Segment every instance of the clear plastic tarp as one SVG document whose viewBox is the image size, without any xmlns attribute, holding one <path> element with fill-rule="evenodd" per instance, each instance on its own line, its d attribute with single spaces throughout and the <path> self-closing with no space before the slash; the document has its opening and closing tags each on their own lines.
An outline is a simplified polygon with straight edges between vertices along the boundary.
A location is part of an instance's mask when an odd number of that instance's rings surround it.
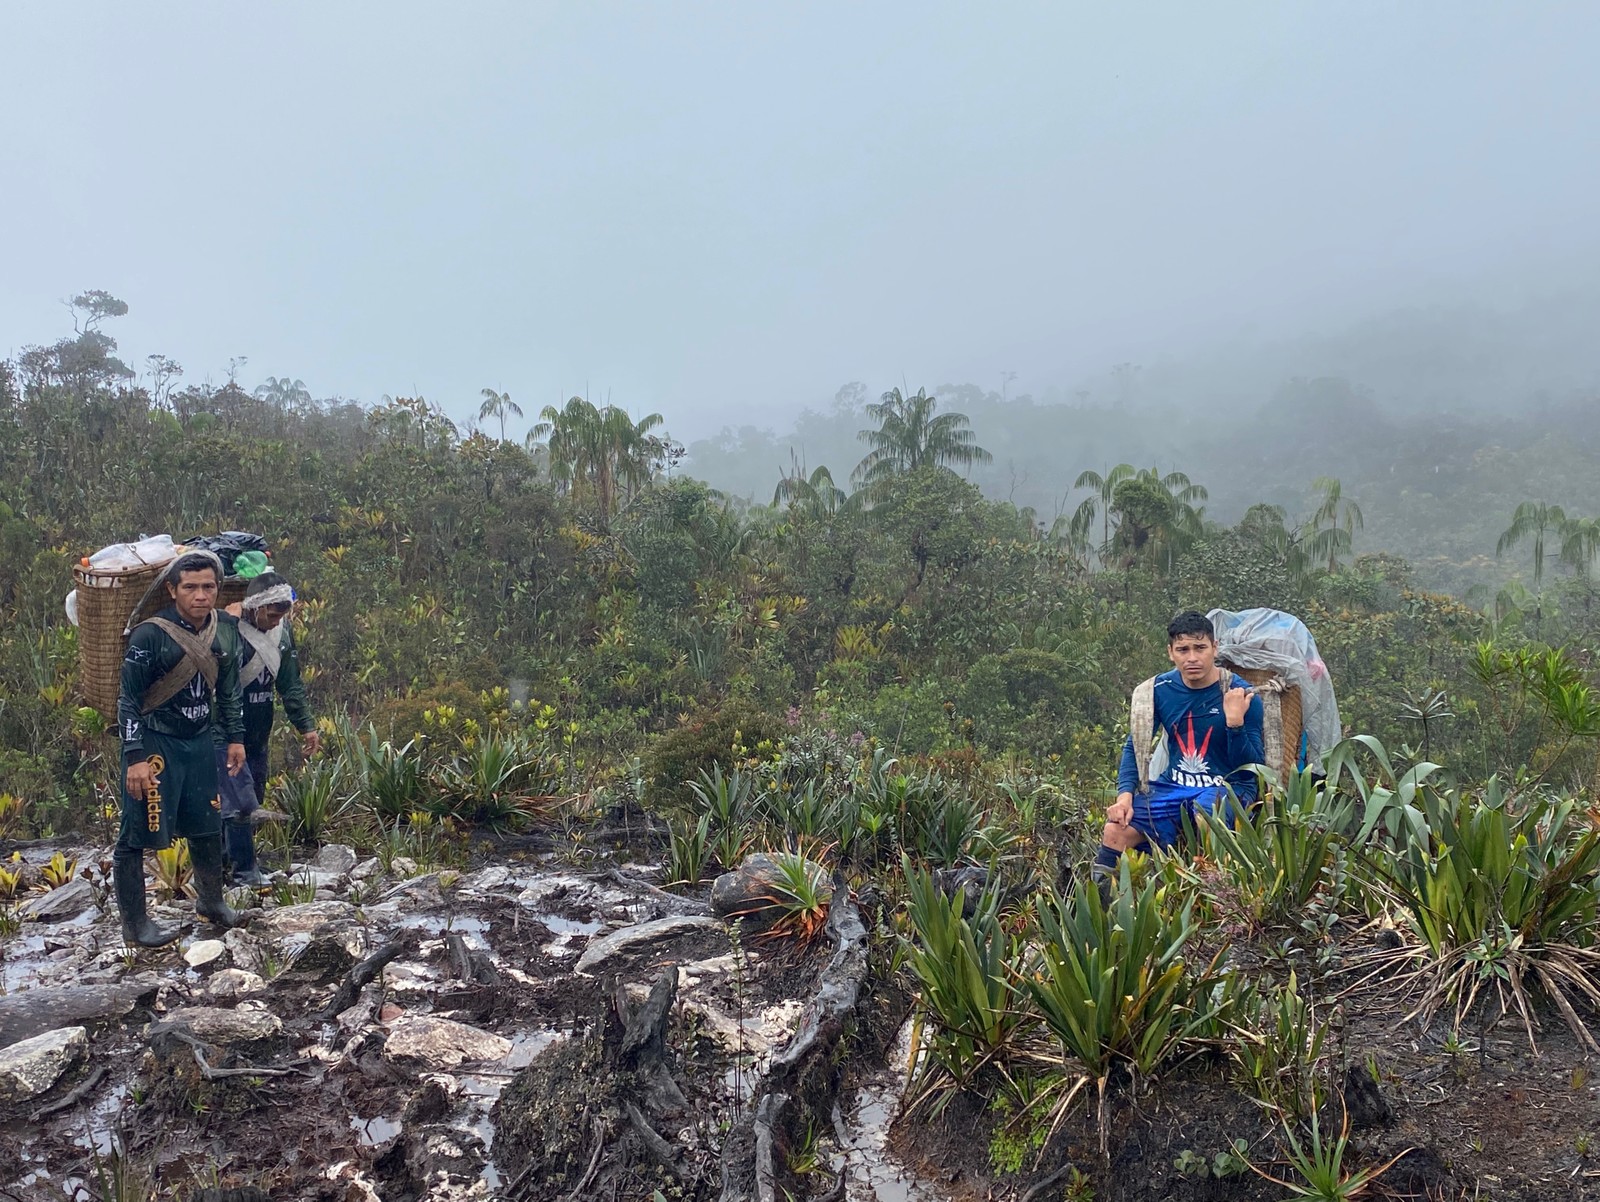
<svg viewBox="0 0 1600 1202">
<path fill-rule="evenodd" d="M 1301 620 L 1280 610 L 1256 608 L 1236 612 L 1217 609 L 1208 614 L 1216 632 L 1219 659 L 1238 668 L 1270 670 L 1300 689 L 1304 728 L 1307 744 L 1306 763 L 1315 766 L 1340 741 L 1342 730 L 1332 681 L 1311 633 Z"/>
</svg>

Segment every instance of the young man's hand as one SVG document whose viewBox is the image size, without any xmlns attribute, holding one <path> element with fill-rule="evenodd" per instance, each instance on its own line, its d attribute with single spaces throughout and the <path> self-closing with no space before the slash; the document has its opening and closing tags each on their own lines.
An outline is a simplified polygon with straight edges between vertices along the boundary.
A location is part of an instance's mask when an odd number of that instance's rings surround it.
<svg viewBox="0 0 1600 1202">
<path fill-rule="evenodd" d="M 1236 686 L 1227 691 L 1223 699 L 1223 707 L 1227 726 L 1237 729 L 1243 726 L 1245 718 L 1254 690 Z"/>
<path fill-rule="evenodd" d="M 321 741 L 319 732 L 315 729 L 302 733 L 302 756 L 308 759 L 315 755 L 320 748 Z"/>
<path fill-rule="evenodd" d="M 1130 825 L 1133 811 L 1133 797 L 1131 793 L 1121 793 L 1107 811 L 1107 822 L 1117 825 L 1125 826 Z"/>
<path fill-rule="evenodd" d="M 142 761 L 128 765 L 126 772 L 126 785 L 128 793 L 134 800 L 145 801 L 149 790 L 154 782 L 154 775 L 148 762 Z"/>
<path fill-rule="evenodd" d="M 239 743 L 229 743 L 226 749 L 226 761 L 227 771 L 230 777 L 238 776 L 245 766 L 246 762 L 246 755 L 244 746 Z"/>
</svg>

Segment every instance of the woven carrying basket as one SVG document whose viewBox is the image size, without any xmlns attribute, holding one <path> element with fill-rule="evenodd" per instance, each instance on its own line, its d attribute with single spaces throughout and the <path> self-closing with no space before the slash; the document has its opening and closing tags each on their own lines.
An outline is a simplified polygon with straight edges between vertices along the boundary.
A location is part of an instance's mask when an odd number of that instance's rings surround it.
<svg viewBox="0 0 1600 1202">
<path fill-rule="evenodd" d="M 163 563 L 118 571 L 101 571 L 79 565 L 73 571 L 77 594 L 79 662 L 79 691 L 85 703 L 99 712 L 109 723 L 115 720 L 126 641 L 126 630 L 156 613 L 167 602 L 164 596 L 146 597 L 151 586 L 167 565 Z M 242 600 L 249 581 L 237 577 L 227 577 L 219 588 L 218 607 L 226 606 Z"/>
<path fill-rule="evenodd" d="M 1277 771 L 1281 781 L 1287 782 L 1298 768 L 1303 729 L 1303 707 L 1300 688 L 1294 684 L 1280 688 L 1270 687 L 1262 689 L 1264 754 L 1267 765 Z M 1279 683 L 1278 675 L 1271 670 L 1239 668 L 1228 665 L 1230 671 L 1259 689 L 1263 686 L 1273 686 Z"/>
</svg>

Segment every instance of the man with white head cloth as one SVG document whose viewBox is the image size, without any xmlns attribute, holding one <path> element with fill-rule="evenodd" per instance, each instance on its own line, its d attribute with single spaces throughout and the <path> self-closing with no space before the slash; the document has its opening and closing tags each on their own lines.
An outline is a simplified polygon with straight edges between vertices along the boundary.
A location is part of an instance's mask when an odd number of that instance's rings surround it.
<svg viewBox="0 0 1600 1202">
<path fill-rule="evenodd" d="M 239 674 L 243 698 L 243 724 L 247 771 L 231 779 L 223 778 L 222 807 L 228 855 L 236 883 L 258 887 L 266 883 L 256 864 L 251 814 L 263 803 L 269 768 L 269 743 L 275 717 L 275 697 L 281 700 L 288 719 L 302 736 L 302 752 L 309 758 L 321 744 L 301 680 L 295 648 L 287 620 L 296 597 L 288 581 L 270 569 L 253 578 L 241 603 L 241 617 L 222 614 L 219 619 L 237 630 Z M 218 727 L 215 737 L 219 766 L 225 753 L 225 733 Z"/>
</svg>

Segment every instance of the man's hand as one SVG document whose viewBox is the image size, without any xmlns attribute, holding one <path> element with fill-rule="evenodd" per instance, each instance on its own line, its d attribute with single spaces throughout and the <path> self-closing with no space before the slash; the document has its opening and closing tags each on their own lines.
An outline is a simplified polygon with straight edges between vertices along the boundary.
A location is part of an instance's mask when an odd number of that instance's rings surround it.
<svg viewBox="0 0 1600 1202">
<path fill-rule="evenodd" d="M 232 743 L 227 746 L 226 753 L 226 761 L 228 776 L 233 777 L 238 776 L 246 764 L 246 755 L 244 746 L 239 743 Z"/>
<path fill-rule="evenodd" d="M 320 733 L 314 728 L 302 734 L 302 753 L 304 758 L 309 759 L 321 748 Z"/>
<path fill-rule="evenodd" d="M 148 762 L 142 761 L 128 765 L 126 772 L 126 788 L 131 797 L 139 801 L 146 801 L 148 792 L 154 783 L 154 775 Z"/>
<path fill-rule="evenodd" d="M 1223 706 L 1227 726 L 1236 729 L 1242 727 L 1254 690 L 1236 686 L 1227 691 L 1223 698 Z"/>
<path fill-rule="evenodd" d="M 1126 826 L 1130 824 L 1133 812 L 1133 797 L 1131 793 L 1120 793 L 1107 812 L 1107 821 L 1112 824 Z"/>
</svg>

